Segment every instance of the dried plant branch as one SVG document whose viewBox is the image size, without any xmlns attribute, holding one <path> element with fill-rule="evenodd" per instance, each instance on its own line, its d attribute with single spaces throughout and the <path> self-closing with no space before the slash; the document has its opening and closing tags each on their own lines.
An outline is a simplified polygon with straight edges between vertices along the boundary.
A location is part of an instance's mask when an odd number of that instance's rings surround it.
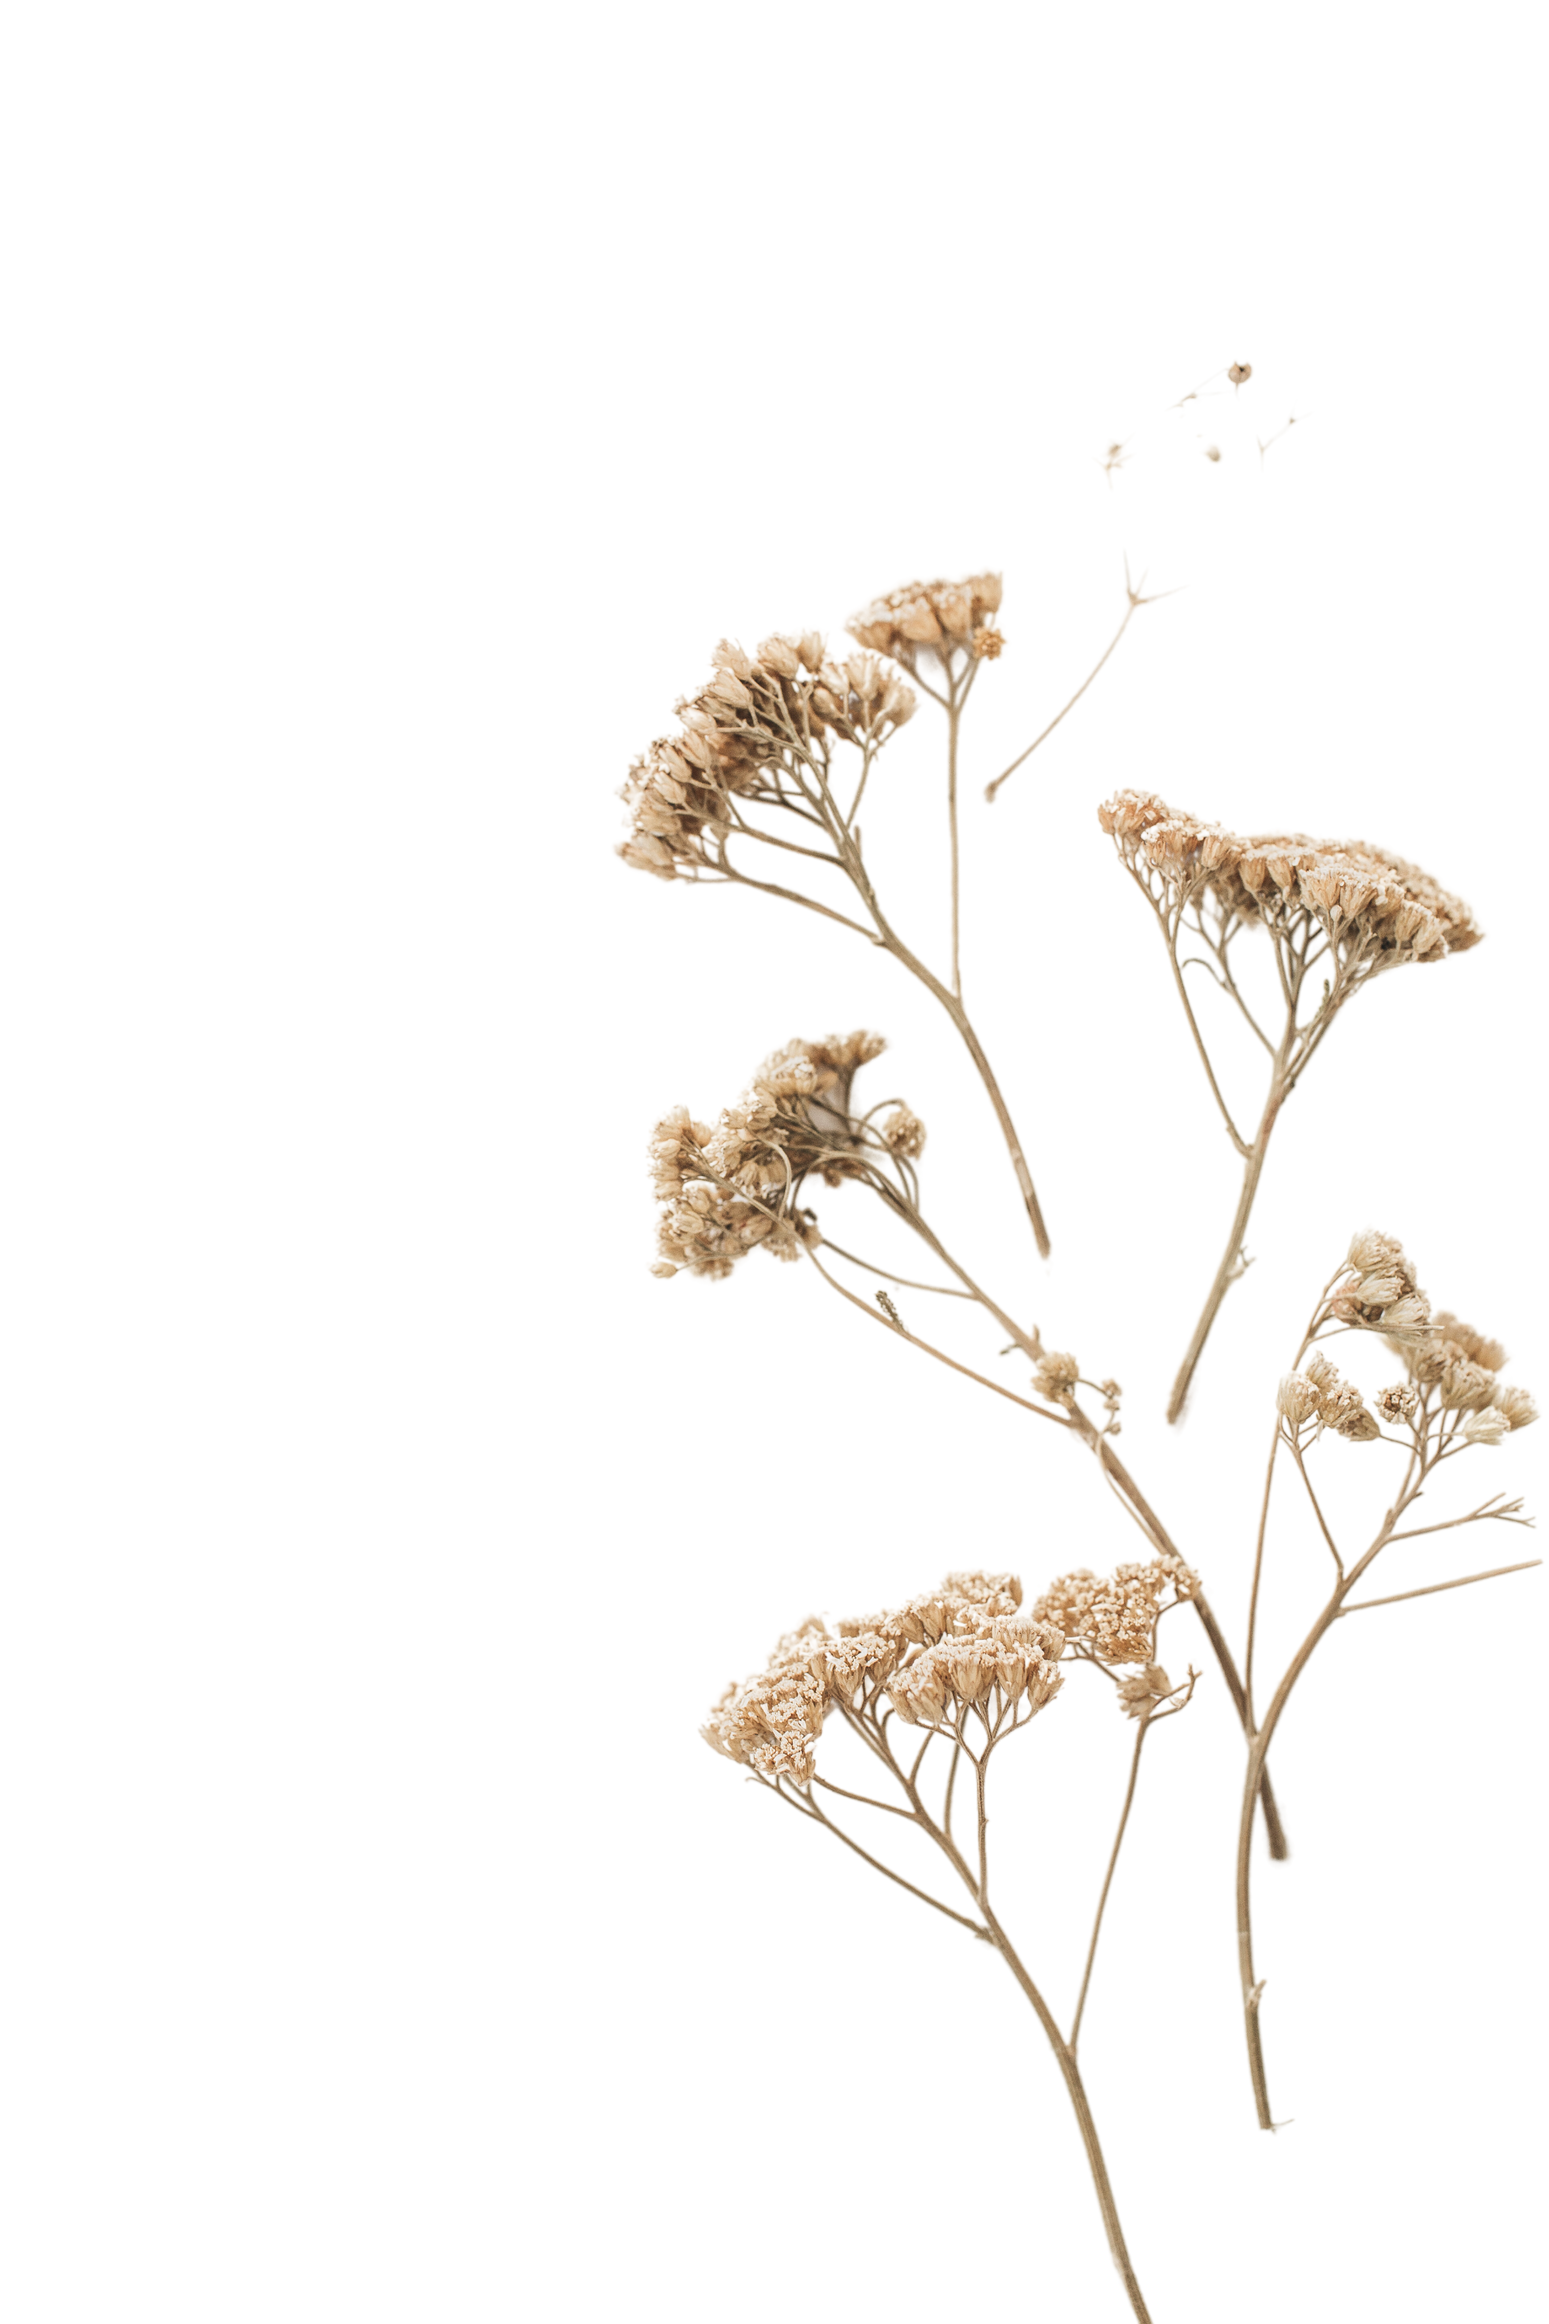
<svg viewBox="0 0 1549 2324">
<path fill-rule="evenodd" d="M 1503 1567 L 1420 1587 L 1380 1598 L 1360 1600 L 1345 1604 L 1341 1609 L 1342 1614 L 1401 1602 L 1410 1599 L 1460 1588 L 1476 1582 L 1537 1568 L 1544 1562 L 1540 1559 L 1531 1559 Z"/>
<path fill-rule="evenodd" d="M 1231 1233 L 1168 1400 L 1168 1421 L 1180 1419 L 1197 1366 L 1227 1290 L 1248 1266 L 1244 1242 L 1272 1133 L 1282 1108 L 1345 1004 L 1376 974 L 1413 961 L 1435 961 L 1478 943 L 1481 933 L 1466 906 L 1410 863 L 1362 843 L 1313 841 L 1301 836 L 1244 837 L 1172 810 L 1154 794 L 1125 790 L 1103 803 L 1098 820 L 1113 839 L 1121 862 L 1154 911 L 1189 1028 L 1232 1144 L 1246 1164 Z M 1242 1138 L 1223 1095 L 1182 974 L 1178 946 L 1185 914 L 1224 965 L 1231 937 L 1244 925 L 1267 931 L 1286 1013 L 1262 1113 L 1251 1145 Z M 1320 998 L 1309 1016 L 1302 1013 L 1308 973 L 1321 961 L 1329 963 Z M 1260 1040 L 1269 1044 L 1232 980 L 1231 992 Z"/>
<path fill-rule="evenodd" d="M 1248 1720 L 1249 1750 L 1239 1822 L 1236 1881 L 1239 1969 L 1250 2076 L 1260 2128 L 1275 2128 L 1268 2094 L 1261 2021 L 1264 1982 L 1255 1975 L 1251 1889 L 1251 1842 L 1254 1806 L 1269 1745 L 1296 1684 L 1321 1640 L 1345 1613 L 1448 1590 L 1537 1565 L 1537 1560 L 1367 1600 L 1350 1595 L 1380 1554 L 1402 1540 L 1500 1517 L 1520 1524 L 1518 1501 L 1498 1506 L 1499 1495 L 1454 1519 L 1403 1530 L 1400 1523 L 1443 1460 L 1481 1446 L 1495 1446 L 1537 1417 L 1531 1396 L 1498 1382 L 1505 1351 L 1447 1314 L 1434 1315 L 1400 1244 L 1370 1230 L 1353 1238 L 1344 1268 L 1330 1277 L 1302 1340 L 1295 1369 L 1281 1381 L 1254 1575 L 1256 1608 L 1275 1452 L 1282 1438 L 1290 1448 L 1337 1570 L 1333 1590 L 1281 1677 L 1261 1723 Z M 1331 1434 L 1359 1444 L 1383 1439 L 1379 1420 L 1323 1353 L 1307 1353 L 1328 1328 L 1376 1332 L 1404 1355 L 1410 1382 L 1380 1392 L 1375 1401 L 1380 1418 L 1409 1430 L 1409 1451 L 1401 1484 L 1368 1548 L 1346 1571 L 1306 1470 L 1305 1448 Z M 1252 1670 L 1251 1612 L 1247 1669 Z"/>
<path fill-rule="evenodd" d="M 1122 640 L 1136 611 L 1175 592 L 1168 591 L 1149 596 L 1141 594 L 1132 583 L 1126 558 L 1125 569 L 1126 611 L 1113 636 L 1084 680 L 1055 716 L 1023 751 L 985 789 L 986 802 L 993 803 L 1000 788 L 1053 733 L 1094 682 Z M 1139 588 L 1144 589 L 1144 575 Z"/>
</svg>

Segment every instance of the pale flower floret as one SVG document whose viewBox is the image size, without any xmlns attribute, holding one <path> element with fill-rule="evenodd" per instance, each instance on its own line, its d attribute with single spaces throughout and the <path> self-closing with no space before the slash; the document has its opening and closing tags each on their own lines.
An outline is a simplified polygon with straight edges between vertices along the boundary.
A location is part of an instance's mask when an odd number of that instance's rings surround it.
<svg viewBox="0 0 1549 2324">
<path fill-rule="evenodd" d="M 1473 1444 L 1496 1446 L 1502 1443 L 1510 1432 L 1510 1422 L 1505 1411 L 1492 1407 L 1483 1409 L 1472 1409 L 1467 1412 L 1458 1432 L 1463 1441 Z"/>
<path fill-rule="evenodd" d="M 1317 1415 L 1320 1400 L 1318 1391 L 1310 1380 L 1299 1374 L 1291 1374 L 1281 1379 L 1276 1400 L 1278 1413 L 1295 1431 Z"/>
<path fill-rule="evenodd" d="M 1070 1353 L 1052 1352 L 1043 1356 L 1034 1371 L 1033 1384 L 1036 1392 L 1053 1401 L 1069 1403 L 1080 1376 L 1079 1361 Z"/>
<path fill-rule="evenodd" d="M 912 666 L 916 652 L 925 647 L 944 659 L 961 646 L 980 659 L 996 659 L 1003 643 L 999 632 L 987 626 L 1003 600 L 1001 576 L 983 573 L 959 582 L 912 582 L 888 593 L 851 618 L 847 628 L 862 646 Z"/>
<path fill-rule="evenodd" d="M 1168 1674 L 1162 1666 L 1152 1663 L 1140 1672 L 1121 1678 L 1117 1684 L 1117 1695 L 1120 1706 L 1126 1716 L 1139 1719 L 1149 1717 L 1152 1711 L 1174 1691 Z"/>
<path fill-rule="evenodd" d="M 1514 1431 L 1532 1424 L 1540 1416 L 1534 1399 L 1526 1388 L 1514 1385 L 1498 1387 L 1495 1396 L 1495 1409 L 1505 1417 L 1509 1430 Z"/>
</svg>

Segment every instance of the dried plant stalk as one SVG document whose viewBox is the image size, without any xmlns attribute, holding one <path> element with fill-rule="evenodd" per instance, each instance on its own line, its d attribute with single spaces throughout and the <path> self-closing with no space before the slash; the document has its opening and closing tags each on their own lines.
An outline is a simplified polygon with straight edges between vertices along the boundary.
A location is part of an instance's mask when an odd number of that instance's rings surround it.
<svg viewBox="0 0 1549 2324">
<path fill-rule="evenodd" d="M 1400 1244 L 1369 1230 L 1355 1237 L 1343 1265 L 1323 1288 L 1288 1376 L 1280 1384 L 1254 1564 L 1245 1665 L 1249 1747 L 1239 1825 L 1236 1878 L 1239 1966 L 1250 2076 L 1260 2128 L 1273 2129 L 1259 2018 L 1265 1983 L 1255 1975 L 1251 1907 L 1251 1840 L 1254 1806 L 1267 1752 L 1293 1690 L 1321 1641 L 1337 1621 L 1354 1612 L 1448 1591 L 1537 1566 L 1537 1558 L 1371 1599 L 1351 1596 L 1380 1554 L 1399 1542 L 1484 1522 L 1524 1525 L 1520 1501 L 1493 1495 L 1478 1507 L 1439 1524 L 1400 1530 L 1401 1520 L 1447 1461 L 1481 1446 L 1495 1447 L 1538 1416 L 1528 1392 L 1497 1380 L 1505 1352 L 1447 1314 L 1433 1315 Z M 1284 1449 L 1293 1463 L 1335 1570 L 1329 1596 L 1275 1688 L 1261 1723 L 1252 1714 L 1252 1688 L 1255 1636 L 1276 1457 Z M 1401 1482 L 1370 1544 L 1348 1565 L 1325 1517 L 1306 1464 L 1311 1448 L 1333 1436 L 1357 1443 L 1383 1442 L 1406 1454 Z M 1315 1345 L 1349 1331 L 1384 1335 L 1404 1361 L 1409 1380 L 1378 1392 L 1374 1410 Z"/>
<path fill-rule="evenodd" d="M 1316 841 L 1300 835 L 1245 838 L 1172 809 L 1155 795 L 1125 789 L 1099 808 L 1100 826 L 1113 837 L 1120 860 L 1156 916 L 1194 1043 L 1229 1138 L 1246 1167 L 1229 1239 L 1170 1394 L 1167 1419 L 1180 1419 L 1202 1353 L 1228 1288 L 1247 1268 L 1244 1240 L 1272 1134 L 1284 1103 L 1315 1055 L 1340 1009 L 1379 972 L 1416 962 L 1434 962 L 1472 947 L 1482 935 L 1466 905 L 1409 862 L 1358 842 Z M 1271 1060 L 1266 1099 L 1252 1141 L 1243 1137 L 1225 1100 L 1188 992 L 1184 968 L 1201 964 L 1234 1004 Z M 1243 928 L 1265 929 L 1272 947 L 1284 1015 L 1277 1038 L 1266 1033 L 1239 987 L 1229 951 Z M 1180 943 L 1201 942 L 1211 959 L 1180 956 Z M 1316 999 L 1308 1000 L 1309 980 L 1319 967 L 1323 972 Z"/>
</svg>

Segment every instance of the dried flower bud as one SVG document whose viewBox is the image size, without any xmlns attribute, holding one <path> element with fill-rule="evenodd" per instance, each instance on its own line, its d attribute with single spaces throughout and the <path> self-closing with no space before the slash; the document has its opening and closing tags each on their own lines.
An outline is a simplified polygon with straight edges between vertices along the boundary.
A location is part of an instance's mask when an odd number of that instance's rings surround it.
<svg viewBox="0 0 1549 2324">
<path fill-rule="evenodd" d="M 925 1125 L 907 1106 L 900 1104 L 887 1118 L 883 1125 L 882 1134 L 890 1150 L 909 1159 L 917 1159 L 923 1151 L 926 1135 Z"/>
<path fill-rule="evenodd" d="M 1252 365 L 1235 362 L 1228 367 L 1227 376 L 1233 385 L 1244 384 L 1252 375 Z"/>
<path fill-rule="evenodd" d="M 1172 1684 L 1164 1668 L 1153 1662 L 1141 1672 L 1121 1678 L 1116 1687 L 1118 1701 L 1125 1714 L 1131 1718 L 1144 1719 L 1173 1692 Z"/>
<path fill-rule="evenodd" d="M 1391 1424 L 1406 1422 L 1412 1418 L 1418 1403 L 1418 1393 L 1413 1385 L 1389 1385 L 1379 1391 L 1374 1401 L 1380 1418 Z"/>
<path fill-rule="evenodd" d="M 1519 1386 L 1497 1388 L 1494 1408 L 1506 1418 L 1509 1429 L 1514 1431 L 1532 1424 L 1539 1416 L 1535 1401 L 1527 1390 Z"/>
<path fill-rule="evenodd" d="M 1316 1416 L 1319 1404 L 1319 1394 L 1311 1380 L 1299 1374 L 1292 1374 L 1281 1379 L 1276 1400 L 1278 1412 L 1294 1431 Z"/>
<path fill-rule="evenodd" d="M 1510 1431 L 1510 1423 L 1504 1411 L 1492 1408 L 1469 1410 L 1458 1432 L 1462 1440 L 1474 1444 L 1497 1446 L 1503 1442 Z"/>
<path fill-rule="evenodd" d="M 987 626 L 975 632 L 972 648 L 975 660 L 998 660 L 1004 649 L 1005 641 L 1003 635 L 997 628 Z"/>
<path fill-rule="evenodd" d="M 1054 1401 L 1068 1402 L 1080 1375 L 1079 1363 L 1074 1356 L 1064 1353 L 1052 1353 L 1044 1356 L 1035 1369 L 1032 1382 L 1036 1392 Z"/>
<path fill-rule="evenodd" d="M 1493 1374 L 1484 1367 L 1464 1357 L 1446 1364 L 1440 1383 L 1441 1393 L 1440 1400 L 1443 1410 L 1472 1412 L 1486 1410 L 1493 1404 L 1496 1392 L 1496 1382 Z"/>
</svg>

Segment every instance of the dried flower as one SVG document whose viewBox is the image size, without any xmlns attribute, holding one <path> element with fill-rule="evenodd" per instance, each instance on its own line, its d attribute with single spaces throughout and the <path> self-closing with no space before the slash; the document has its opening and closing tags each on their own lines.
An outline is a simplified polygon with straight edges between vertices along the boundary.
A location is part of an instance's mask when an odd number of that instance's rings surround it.
<svg viewBox="0 0 1549 2324">
<path fill-rule="evenodd" d="M 1233 385 L 1244 384 L 1252 375 L 1252 365 L 1235 362 L 1228 367 L 1227 376 Z"/>
<path fill-rule="evenodd" d="M 891 1150 L 907 1159 L 917 1159 L 923 1152 L 926 1136 L 925 1125 L 911 1109 L 904 1105 L 899 1105 L 882 1124 L 882 1136 Z"/>
<path fill-rule="evenodd" d="M 1120 1706 L 1128 1717 L 1142 1719 L 1148 1717 L 1158 1704 L 1173 1692 L 1172 1682 L 1164 1668 L 1153 1662 L 1141 1672 L 1121 1678 L 1117 1683 L 1117 1695 Z"/>
<path fill-rule="evenodd" d="M 1156 1618 L 1166 1603 L 1186 1601 L 1198 1592 L 1198 1576 L 1175 1555 L 1161 1554 L 1147 1564 L 1122 1564 L 1111 1577 L 1097 1577 L 1084 1568 L 1059 1577 L 1033 1606 L 1033 1617 L 1055 1624 L 1068 1639 L 1087 1645 L 1105 1662 L 1147 1664 L 1153 1661 Z"/>
<path fill-rule="evenodd" d="M 1532 1424 L 1539 1416 L 1535 1400 L 1525 1388 L 1513 1385 L 1496 1388 L 1495 1409 L 1505 1417 L 1509 1430 L 1514 1431 Z"/>
<path fill-rule="evenodd" d="M 1357 1387 L 1343 1380 L 1335 1365 L 1319 1350 L 1306 1359 L 1301 1373 L 1290 1375 L 1281 1384 L 1276 1406 L 1296 1430 L 1309 1418 L 1316 1421 L 1318 1435 L 1328 1428 L 1351 1441 L 1370 1441 L 1381 1435 L 1377 1421 L 1367 1408 Z"/>
<path fill-rule="evenodd" d="M 928 647 L 944 659 L 959 647 L 968 647 L 983 658 L 994 658 L 1002 648 L 998 632 L 992 632 L 997 644 L 980 648 L 976 641 L 1001 603 L 1002 585 L 1000 575 L 985 573 L 955 583 L 941 580 L 903 585 L 867 606 L 847 623 L 850 633 L 863 646 L 911 666 L 918 648 Z"/>
<path fill-rule="evenodd" d="M 1417 1390 L 1411 1385 L 1386 1386 L 1378 1392 L 1374 1400 L 1379 1417 L 1390 1424 L 1398 1424 L 1412 1419 L 1418 1402 Z"/>
<path fill-rule="evenodd" d="M 1224 924 L 1260 924 L 1285 933 L 1310 921 L 1320 927 L 1343 960 L 1358 955 L 1372 970 L 1414 960 L 1429 962 L 1471 948 L 1483 935 L 1467 906 L 1411 863 L 1361 842 L 1315 840 L 1302 835 L 1244 837 L 1171 808 L 1155 794 L 1125 790 L 1112 795 L 1097 812 L 1130 868 L 1153 877 L 1174 901 L 1209 900 Z"/>
<path fill-rule="evenodd" d="M 1036 1366 L 1033 1376 L 1033 1385 L 1036 1392 L 1056 1402 L 1069 1403 L 1080 1376 L 1079 1362 L 1072 1354 L 1055 1352 L 1046 1354 Z"/>
<path fill-rule="evenodd" d="M 1510 1423 L 1505 1413 L 1498 1409 L 1470 1409 L 1459 1429 L 1460 1438 L 1472 1444 L 1497 1446 L 1503 1442 L 1510 1431 Z"/>
<path fill-rule="evenodd" d="M 656 1274 L 669 1275 L 682 1266 L 697 1275 L 726 1276 L 738 1258 L 760 1247 L 787 1261 L 798 1255 L 805 1231 L 794 1205 L 805 1177 L 816 1172 L 831 1186 L 869 1171 L 865 1142 L 849 1111 L 854 1072 L 884 1049 L 881 1036 L 859 1032 L 818 1042 L 792 1042 L 765 1061 L 750 1089 L 709 1128 L 679 1106 L 657 1123 L 650 1146 L 655 1197 L 662 1206 Z"/>
<path fill-rule="evenodd" d="M 975 632 L 972 645 L 974 660 L 994 660 L 999 658 L 1004 649 L 1005 640 L 1001 632 L 993 627 L 984 627 Z"/>
</svg>

